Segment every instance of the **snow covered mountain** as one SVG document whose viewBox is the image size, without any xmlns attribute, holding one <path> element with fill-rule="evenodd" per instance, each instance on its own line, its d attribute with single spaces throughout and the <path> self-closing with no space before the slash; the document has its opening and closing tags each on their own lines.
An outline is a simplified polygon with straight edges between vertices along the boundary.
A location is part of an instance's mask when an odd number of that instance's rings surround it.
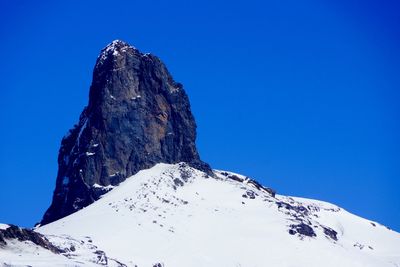
<svg viewBox="0 0 400 267">
<path fill-rule="evenodd" d="M 70 214 L 94 202 L 111 187 L 117 185 L 128 177 L 143 169 L 149 168 L 158 163 L 173 163 L 186 162 L 198 169 L 211 173 L 211 167 L 201 160 L 195 144 L 196 134 L 196 124 L 190 108 L 189 100 L 182 84 L 175 82 L 162 61 L 154 55 L 141 53 L 138 49 L 120 40 L 114 40 L 101 51 L 94 68 L 92 83 L 89 92 L 89 102 L 80 115 L 79 122 L 73 126 L 62 140 L 58 158 L 58 171 L 53 199 L 41 222 L 42 225 L 52 222 Z"/>
<path fill-rule="evenodd" d="M 84 108 L 78 122 L 62 140 L 58 160 L 59 167 L 52 202 L 36 229 L 25 229 L 14 225 L 0 224 L 0 265 L 5 266 L 77 266 L 198 267 L 206 266 L 253 267 L 259 266 L 294 267 L 391 267 L 400 266 L 400 234 L 377 223 L 353 215 L 334 205 L 320 201 L 277 195 L 274 191 L 245 176 L 225 171 L 212 170 L 208 164 L 201 160 L 195 144 L 196 124 L 190 108 L 189 100 L 181 84 L 174 81 L 164 64 L 156 56 L 142 53 L 125 42 L 116 40 L 102 50 L 95 65 L 88 106 Z"/>
<path fill-rule="evenodd" d="M 158 164 L 150 169 L 144 170 L 129 178 L 89 206 L 64 218 L 34 230 L 47 238 L 60 252 L 54 253 L 30 241 L 22 242 L 12 239 L 6 247 L 0 250 L 0 261 L 6 266 L 93 266 L 253 266 L 295 266 L 299 267 L 326 266 L 374 266 L 379 267 L 400 266 L 400 234 L 390 230 L 380 224 L 355 216 L 334 205 L 319 201 L 278 195 L 245 176 L 216 170 L 214 178 L 183 163 L 173 164 Z"/>
</svg>

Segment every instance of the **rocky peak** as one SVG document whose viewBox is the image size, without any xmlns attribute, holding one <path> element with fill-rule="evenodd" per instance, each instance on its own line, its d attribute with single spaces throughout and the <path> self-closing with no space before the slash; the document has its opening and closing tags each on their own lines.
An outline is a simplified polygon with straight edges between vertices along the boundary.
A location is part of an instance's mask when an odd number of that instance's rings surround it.
<svg viewBox="0 0 400 267">
<path fill-rule="evenodd" d="M 155 56 L 143 53 L 123 41 L 116 40 L 105 47 L 99 55 L 93 73 L 93 80 L 90 88 L 88 105 L 83 111 L 78 122 L 62 140 L 58 161 L 59 167 L 52 204 L 45 214 L 41 224 L 46 224 L 70 214 L 90 204 L 106 192 L 140 170 L 151 167 L 158 163 L 172 163 L 185 162 L 194 167 L 211 174 L 209 165 L 201 161 L 195 144 L 196 134 L 196 124 L 190 108 L 190 103 L 182 85 L 174 81 L 164 64 Z"/>
</svg>

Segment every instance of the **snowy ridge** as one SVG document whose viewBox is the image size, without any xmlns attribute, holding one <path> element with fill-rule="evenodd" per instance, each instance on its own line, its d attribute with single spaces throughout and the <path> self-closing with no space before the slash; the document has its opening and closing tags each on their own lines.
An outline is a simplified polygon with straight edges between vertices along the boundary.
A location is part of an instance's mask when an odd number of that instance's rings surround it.
<svg viewBox="0 0 400 267">
<path fill-rule="evenodd" d="M 115 40 L 113 41 L 103 49 L 98 57 L 99 62 L 103 62 L 108 56 L 112 54 L 114 57 L 119 55 L 120 54 L 118 50 L 119 50 L 120 48 L 121 52 L 125 52 L 129 49 L 138 50 L 133 46 L 129 45 L 123 41 L 119 40 Z"/>
<path fill-rule="evenodd" d="M 387 267 L 400 266 L 400 234 L 390 230 L 383 226 L 351 214 L 341 208 L 326 202 L 278 195 L 245 176 L 223 171 L 215 171 L 215 178 L 210 176 L 183 163 L 173 165 L 159 164 L 150 169 L 141 171 L 126 180 L 89 206 L 60 220 L 36 229 L 40 233 L 56 246 L 64 250 L 60 255 L 38 249 L 28 243 L 19 244 L 15 241 L 0 250 L 0 263 L 39 266 L 157 266 L 172 267 L 187 266 L 258 266 L 307 267 L 334 266 L 349 267 L 366 266 Z M 23 252 L 23 257 L 18 257 L 18 250 Z"/>
<path fill-rule="evenodd" d="M 8 224 L 7 224 L 0 223 L 0 230 L 5 230 L 10 227 L 9 226 Z"/>
</svg>

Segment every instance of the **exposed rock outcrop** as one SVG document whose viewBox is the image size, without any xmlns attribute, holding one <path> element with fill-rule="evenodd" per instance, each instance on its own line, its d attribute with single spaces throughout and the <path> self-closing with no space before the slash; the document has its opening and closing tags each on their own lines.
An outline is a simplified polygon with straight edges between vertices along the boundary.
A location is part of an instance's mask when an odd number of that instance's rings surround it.
<svg viewBox="0 0 400 267">
<path fill-rule="evenodd" d="M 9 225 L 6 229 L 0 229 L 0 248 L 7 245 L 8 240 L 16 239 L 19 241 L 29 241 L 37 245 L 53 252 L 54 253 L 61 253 L 65 251 L 55 246 L 45 237 L 41 234 L 29 229 L 21 228 L 17 226 L 13 225 Z"/>
<path fill-rule="evenodd" d="M 143 54 L 135 48 L 122 41 L 116 40 L 103 49 L 95 65 L 92 84 L 90 89 L 88 106 L 83 110 L 78 123 L 62 140 L 58 159 L 59 169 L 52 203 L 42 219 L 41 224 L 46 224 L 68 215 L 92 203 L 111 188 L 137 172 L 161 162 L 166 163 L 186 162 L 190 165 L 211 174 L 209 165 L 201 161 L 195 144 L 196 134 L 196 124 L 190 108 L 190 103 L 182 85 L 174 81 L 164 64 L 156 57 L 150 54 Z"/>
</svg>

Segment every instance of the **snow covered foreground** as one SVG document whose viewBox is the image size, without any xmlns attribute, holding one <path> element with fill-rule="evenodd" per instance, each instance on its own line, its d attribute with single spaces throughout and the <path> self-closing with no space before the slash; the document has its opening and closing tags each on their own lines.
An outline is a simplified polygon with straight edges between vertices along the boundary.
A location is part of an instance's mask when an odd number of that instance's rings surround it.
<svg viewBox="0 0 400 267">
<path fill-rule="evenodd" d="M 275 195 L 243 176 L 227 172 L 215 171 L 216 177 L 211 177 L 180 162 L 175 165 L 161 164 L 132 176 L 91 205 L 65 218 L 36 229 L 64 252 L 58 255 L 29 242 L 8 241 L 8 245 L 0 249 L 0 264 L 10 266 L 132 266 L 145 267 L 214 266 L 251 267 L 255 266 L 300 267 L 337 267 L 400 266 L 400 234 L 374 222 L 355 216 L 334 205 L 320 201 Z"/>
</svg>

